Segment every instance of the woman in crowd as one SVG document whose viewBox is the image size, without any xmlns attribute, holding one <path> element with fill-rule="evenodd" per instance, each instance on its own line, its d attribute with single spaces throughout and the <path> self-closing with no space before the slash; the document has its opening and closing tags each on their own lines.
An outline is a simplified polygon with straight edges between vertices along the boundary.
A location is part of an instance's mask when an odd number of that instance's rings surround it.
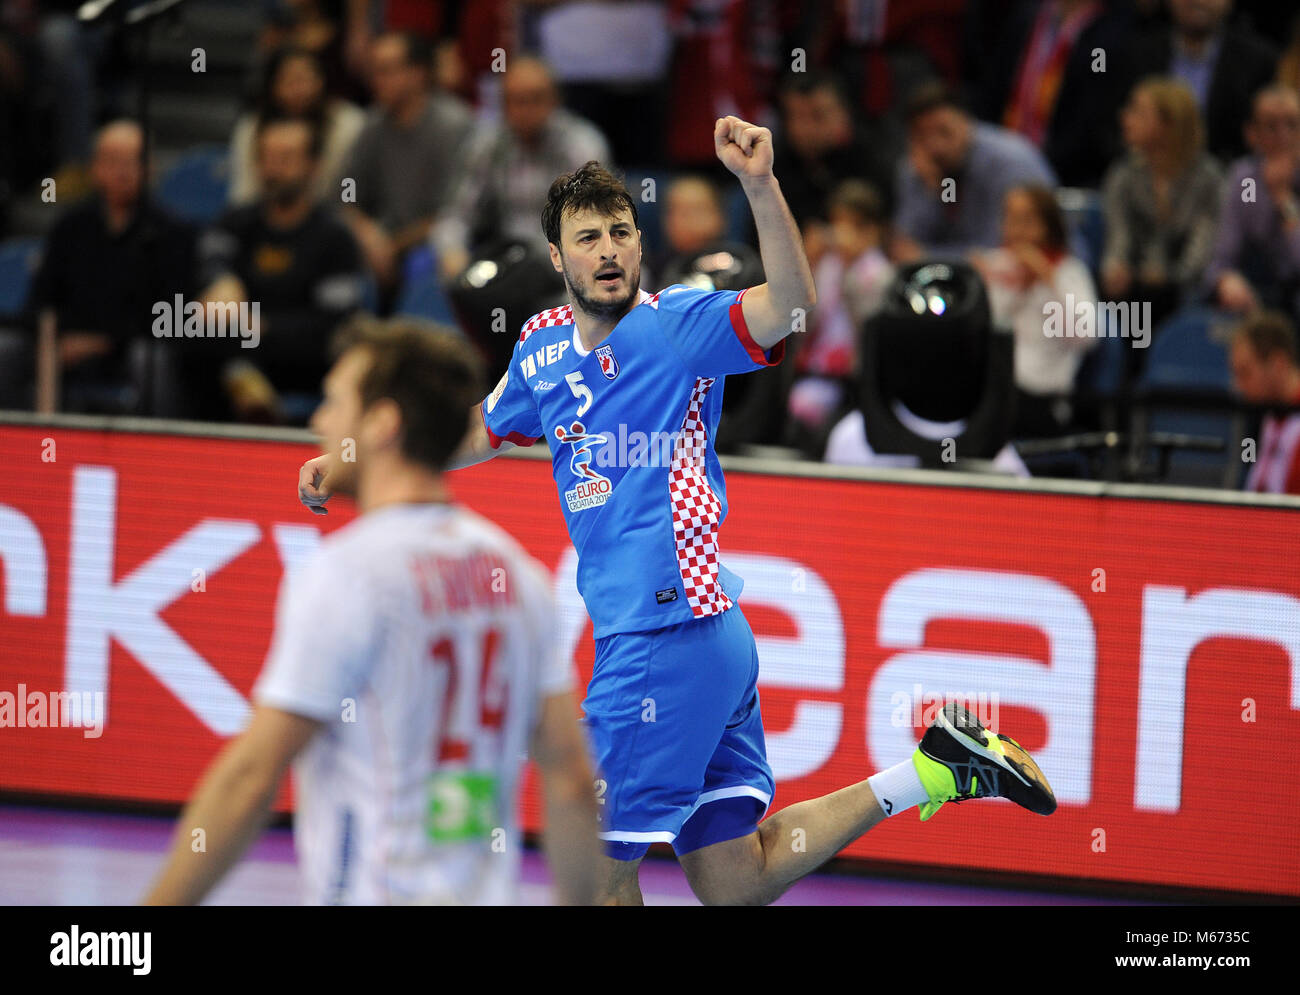
<svg viewBox="0 0 1300 995">
<path fill-rule="evenodd" d="M 338 199 L 338 179 L 348 153 L 364 123 L 364 112 L 350 102 L 328 96 L 324 70 L 316 55 L 304 48 L 286 47 L 274 51 L 266 66 L 258 107 L 238 118 L 232 136 L 230 150 L 230 204 L 239 205 L 255 201 L 261 193 L 254 165 L 254 139 L 260 121 L 272 117 L 298 117 L 310 119 L 316 124 L 322 143 L 320 162 L 315 182 L 315 192 L 320 199 Z"/>
<path fill-rule="evenodd" d="M 1096 287 L 1085 263 L 1068 252 L 1066 223 L 1051 188 L 1024 184 L 1008 191 L 1004 200 L 1002 228 L 1003 244 L 999 249 L 975 253 L 971 259 L 986 281 L 995 323 L 1013 329 L 1015 340 L 1015 380 L 1017 391 L 1017 414 L 1014 438 L 1054 436 L 1067 428 L 1072 414 L 1068 398 L 1085 351 L 1095 344 Z"/>
<path fill-rule="evenodd" d="M 1185 301 L 1209 263 L 1217 225 L 1221 172 L 1204 147 L 1204 130 L 1194 94 L 1182 83 L 1171 78 L 1152 77 L 1136 86 L 1121 116 L 1127 155 L 1110 168 L 1103 187 L 1107 237 L 1101 267 L 1102 289 L 1108 300 L 1150 302 L 1154 325 Z"/>
</svg>

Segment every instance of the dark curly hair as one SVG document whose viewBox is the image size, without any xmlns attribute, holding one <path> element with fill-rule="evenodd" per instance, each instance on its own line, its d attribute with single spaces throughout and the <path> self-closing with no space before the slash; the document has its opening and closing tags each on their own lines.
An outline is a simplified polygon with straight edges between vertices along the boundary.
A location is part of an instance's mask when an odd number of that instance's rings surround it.
<svg viewBox="0 0 1300 995">
<path fill-rule="evenodd" d="M 635 227 L 638 223 L 636 203 L 620 179 L 595 160 L 591 160 L 572 173 L 561 175 L 552 183 L 541 217 L 543 230 L 549 243 L 560 246 L 561 220 L 564 214 L 592 208 L 605 217 L 615 217 L 623 207 L 631 210 Z"/>
</svg>

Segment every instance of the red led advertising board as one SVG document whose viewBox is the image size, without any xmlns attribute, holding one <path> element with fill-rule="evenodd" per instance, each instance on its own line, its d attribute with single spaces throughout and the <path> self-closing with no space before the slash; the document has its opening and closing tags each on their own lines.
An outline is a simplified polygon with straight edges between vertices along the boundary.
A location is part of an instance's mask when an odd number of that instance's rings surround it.
<svg viewBox="0 0 1300 995">
<path fill-rule="evenodd" d="M 764 723 L 777 785 L 774 809 L 833 790 L 907 757 L 937 700 L 960 695 L 1036 755 L 1058 794 L 1058 813 L 1043 819 L 1000 801 L 948 806 L 925 825 L 912 813 L 887 821 L 844 851 L 851 858 L 1138 883 L 1300 896 L 1300 781 L 1293 775 L 1300 730 L 1300 512 L 1290 509 L 910 483 L 812 478 L 731 471 L 726 478 L 730 514 L 721 534 L 723 560 L 746 581 L 740 602 L 758 638 Z M 338 501 L 328 516 L 311 516 L 296 500 L 296 470 L 312 449 L 283 443 L 0 425 L 0 692 L 101 692 L 107 708 L 102 729 L 0 727 L 0 792 L 170 803 L 182 802 L 224 738 L 237 732 L 249 714 L 248 696 L 270 642 L 275 597 L 282 572 L 352 516 Z M 573 585 L 575 565 L 546 461 L 505 458 L 449 475 L 457 499 L 506 528 L 554 574 L 558 626 L 584 680 L 592 664 L 591 628 Z M 538 827 L 538 807 L 530 784 L 522 810 L 527 828 Z"/>
</svg>

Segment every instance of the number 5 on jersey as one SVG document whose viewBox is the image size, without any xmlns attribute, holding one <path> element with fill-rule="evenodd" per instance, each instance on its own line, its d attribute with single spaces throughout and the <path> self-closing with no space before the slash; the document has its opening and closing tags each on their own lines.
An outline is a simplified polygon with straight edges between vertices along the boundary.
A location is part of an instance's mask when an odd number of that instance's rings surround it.
<svg viewBox="0 0 1300 995">
<path fill-rule="evenodd" d="M 579 402 L 576 415 L 582 416 L 589 408 L 593 400 L 592 392 L 583 382 L 583 377 L 581 371 L 575 371 L 566 375 L 565 379 L 573 395 Z"/>
</svg>

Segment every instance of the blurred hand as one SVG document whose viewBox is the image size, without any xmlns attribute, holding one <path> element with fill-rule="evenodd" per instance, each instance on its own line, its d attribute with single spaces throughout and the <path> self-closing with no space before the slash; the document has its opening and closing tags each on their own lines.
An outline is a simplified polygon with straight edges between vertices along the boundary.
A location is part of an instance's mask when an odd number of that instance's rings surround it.
<svg viewBox="0 0 1300 995">
<path fill-rule="evenodd" d="M 277 391 L 263 372 L 247 360 L 236 360 L 226 364 L 222 372 L 222 384 L 237 419 L 244 422 L 263 424 L 278 424 L 284 420 Z"/>
<path fill-rule="evenodd" d="M 384 285 L 391 285 L 396 281 L 398 252 L 395 242 L 382 227 L 359 210 L 352 209 L 345 212 L 345 216 L 356 239 L 368 267 L 378 282 Z"/>
<path fill-rule="evenodd" d="M 66 367 L 75 366 L 88 359 L 109 353 L 112 349 L 112 340 L 106 334 L 94 332 L 68 332 L 59 336 L 59 347 L 60 363 Z"/>
<path fill-rule="evenodd" d="M 229 274 L 218 278 L 203 292 L 202 297 L 205 303 L 237 303 L 247 300 L 246 289 L 238 277 Z"/>
<path fill-rule="evenodd" d="M 1218 303 L 1225 309 L 1237 312 L 1247 312 L 1255 310 L 1258 306 L 1258 300 L 1248 281 L 1240 274 L 1234 271 L 1229 271 L 1220 278 L 1217 288 Z"/>
<path fill-rule="evenodd" d="M 968 262 L 977 272 L 986 285 L 994 281 L 997 277 L 988 252 L 976 249 L 969 251 L 966 258 Z"/>
<path fill-rule="evenodd" d="M 1294 153 L 1287 152 L 1264 159 L 1261 171 L 1263 181 L 1276 203 L 1294 196 L 1293 185 L 1300 161 Z"/>
<path fill-rule="evenodd" d="M 903 233 L 895 233 L 890 240 L 889 249 L 889 256 L 894 263 L 902 265 L 919 260 L 924 254 L 923 247 L 916 241 Z"/>
<path fill-rule="evenodd" d="M 1050 281 L 1053 275 L 1054 267 L 1041 248 L 1031 243 L 1023 242 L 1008 247 L 1014 256 L 1024 269 L 1029 283 L 1039 280 Z"/>
<path fill-rule="evenodd" d="M 927 188 L 937 191 L 941 186 L 943 178 L 942 171 L 937 162 L 931 157 L 917 144 L 911 143 L 909 147 L 909 162 Z"/>
<path fill-rule="evenodd" d="M 462 249 L 452 249 L 439 254 L 438 261 L 440 275 L 444 283 L 450 284 L 463 272 L 470 262 L 470 254 Z"/>
<path fill-rule="evenodd" d="M 1108 260 L 1103 265 L 1101 274 L 1103 290 L 1106 295 L 1112 299 L 1122 298 L 1128 291 L 1132 284 L 1132 274 L 1128 265 L 1118 260 Z"/>
</svg>

